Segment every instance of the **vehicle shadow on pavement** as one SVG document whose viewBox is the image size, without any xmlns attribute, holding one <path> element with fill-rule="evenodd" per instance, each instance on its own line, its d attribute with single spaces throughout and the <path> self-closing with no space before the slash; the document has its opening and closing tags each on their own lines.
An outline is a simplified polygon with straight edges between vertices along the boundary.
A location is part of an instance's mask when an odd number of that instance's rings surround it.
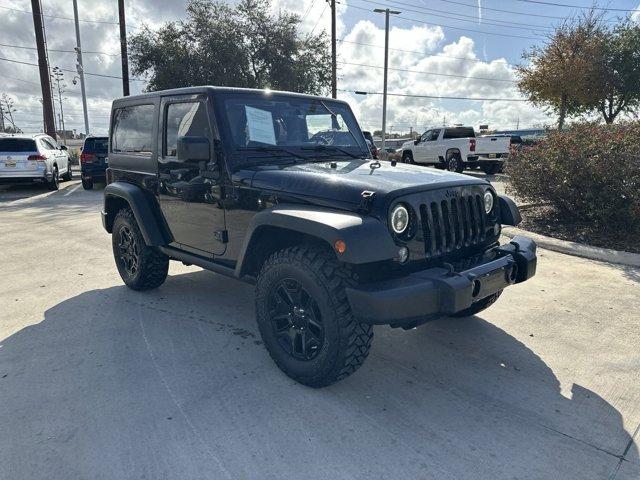
<svg viewBox="0 0 640 480">
<path fill-rule="evenodd" d="M 320 391 L 297 385 L 278 370 L 262 346 L 255 324 L 252 287 L 206 271 L 170 276 L 163 288 L 142 294 L 120 286 L 84 292 L 45 311 L 43 321 L 20 331 L 0 342 L 0 478 L 183 478 L 295 479 L 304 478 L 474 479 L 531 478 L 636 478 L 640 463 L 632 432 L 625 430 L 621 414 L 601 397 L 577 384 L 562 387 L 551 369 L 523 343 L 480 317 L 437 321 L 408 332 L 377 327 L 372 353 L 364 366 L 349 379 Z"/>
</svg>

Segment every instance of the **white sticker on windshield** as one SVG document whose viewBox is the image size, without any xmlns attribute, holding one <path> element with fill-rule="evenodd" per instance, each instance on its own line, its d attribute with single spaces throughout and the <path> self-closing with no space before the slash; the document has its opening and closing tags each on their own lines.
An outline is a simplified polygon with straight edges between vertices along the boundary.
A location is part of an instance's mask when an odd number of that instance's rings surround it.
<svg viewBox="0 0 640 480">
<path fill-rule="evenodd" d="M 247 120 L 248 134 L 248 140 L 274 145 L 276 145 L 276 140 L 272 116 L 271 112 L 255 108 L 249 106 L 245 106 Z"/>
</svg>

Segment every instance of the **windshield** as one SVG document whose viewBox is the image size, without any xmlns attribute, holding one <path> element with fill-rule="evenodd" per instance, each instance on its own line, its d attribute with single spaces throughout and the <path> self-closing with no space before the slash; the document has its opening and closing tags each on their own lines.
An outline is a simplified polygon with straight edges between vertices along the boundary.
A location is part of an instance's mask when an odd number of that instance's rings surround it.
<svg viewBox="0 0 640 480">
<path fill-rule="evenodd" d="M 280 159 L 301 161 L 339 156 L 358 157 L 368 157 L 368 151 L 364 139 L 351 110 L 346 104 L 323 99 L 307 98 L 285 95 L 230 95 L 220 99 L 226 140 L 235 152 L 236 162 L 246 162 L 255 163 L 264 157 L 264 163 L 272 163 Z"/>
</svg>

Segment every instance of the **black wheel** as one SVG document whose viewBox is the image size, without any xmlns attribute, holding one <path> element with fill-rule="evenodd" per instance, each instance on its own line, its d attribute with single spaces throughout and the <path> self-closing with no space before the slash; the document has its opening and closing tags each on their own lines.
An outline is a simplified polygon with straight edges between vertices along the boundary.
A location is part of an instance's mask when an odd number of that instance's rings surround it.
<svg viewBox="0 0 640 480">
<path fill-rule="evenodd" d="M 494 303 L 495 303 L 502 293 L 502 289 L 501 291 L 489 296 L 474 303 L 468 308 L 457 313 L 451 316 L 456 317 L 466 317 L 474 315 L 490 307 Z"/>
<path fill-rule="evenodd" d="M 93 188 L 93 182 L 92 180 L 88 180 L 82 179 L 82 185 L 84 190 L 92 190 Z"/>
<path fill-rule="evenodd" d="M 464 165 L 458 153 L 454 153 L 447 156 L 447 170 L 458 173 L 462 173 L 464 169 Z"/>
<path fill-rule="evenodd" d="M 166 280 L 170 259 L 155 247 L 147 246 L 133 214 L 130 209 L 122 209 L 117 215 L 113 223 L 112 242 L 113 253 L 120 276 L 126 285 L 133 290 L 147 290 L 159 287 Z"/>
<path fill-rule="evenodd" d="M 57 166 L 53 166 L 52 178 L 51 180 L 47 182 L 47 188 L 50 190 L 55 191 L 59 189 L 59 182 L 60 180 Z"/>
<path fill-rule="evenodd" d="M 411 164 L 415 164 L 413 157 L 411 152 L 404 152 L 402 156 L 402 162 L 405 163 Z"/>
<path fill-rule="evenodd" d="M 68 170 L 62 177 L 64 181 L 71 181 L 73 178 L 73 176 L 71 164 L 68 164 Z"/>
<path fill-rule="evenodd" d="M 488 164 L 490 165 L 485 165 L 481 167 L 485 174 L 490 175 L 492 175 L 496 173 L 500 170 L 500 165 L 494 164 Z"/>
<path fill-rule="evenodd" d="M 329 385 L 346 377 L 357 370 L 367 357 L 373 337 L 373 327 L 358 322 L 353 316 L 346 296 L 345 286 L 355 283 L 349 270 L 337 261 L 333 253 L 321 247 L 312 245 L 289 248 L 275 253 L 264 264 L 257 280 L 256 297 L 257 322 L 266 348 L 278 367 L 291 378 L 305 385 L 318 388 Z"/>
</svg>

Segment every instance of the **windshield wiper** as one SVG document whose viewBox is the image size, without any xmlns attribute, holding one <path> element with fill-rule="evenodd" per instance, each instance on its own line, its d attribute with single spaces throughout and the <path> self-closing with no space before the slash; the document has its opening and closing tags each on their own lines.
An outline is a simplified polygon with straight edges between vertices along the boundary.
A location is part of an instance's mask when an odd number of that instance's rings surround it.
<svg viewBox="0 0 640 480">
<path fill-rule="evenodd" d="M 275 146 L 257 146 L 255 147 L 239 147 L 239 150 L 246 151 L 253 151 L 269 153 L 273 156 L 281 156 L 276 154 L 276 152 L 285 153 L 297 158 L 304 160 L 308 160 L 308 157 L 299 154 L 292 150 L 281 147 Z"/>
<path fill-rule="evenodd" d="M 354 154 L 346 150 L 336 146 L 330 145 L 317 145 L 309 147 L 301 147 L 302 150 L 308 150 L 324 152 L 331 149 L 338 151 L 353 158 L 362 158 L 361 155 Z"/>
</svg>

